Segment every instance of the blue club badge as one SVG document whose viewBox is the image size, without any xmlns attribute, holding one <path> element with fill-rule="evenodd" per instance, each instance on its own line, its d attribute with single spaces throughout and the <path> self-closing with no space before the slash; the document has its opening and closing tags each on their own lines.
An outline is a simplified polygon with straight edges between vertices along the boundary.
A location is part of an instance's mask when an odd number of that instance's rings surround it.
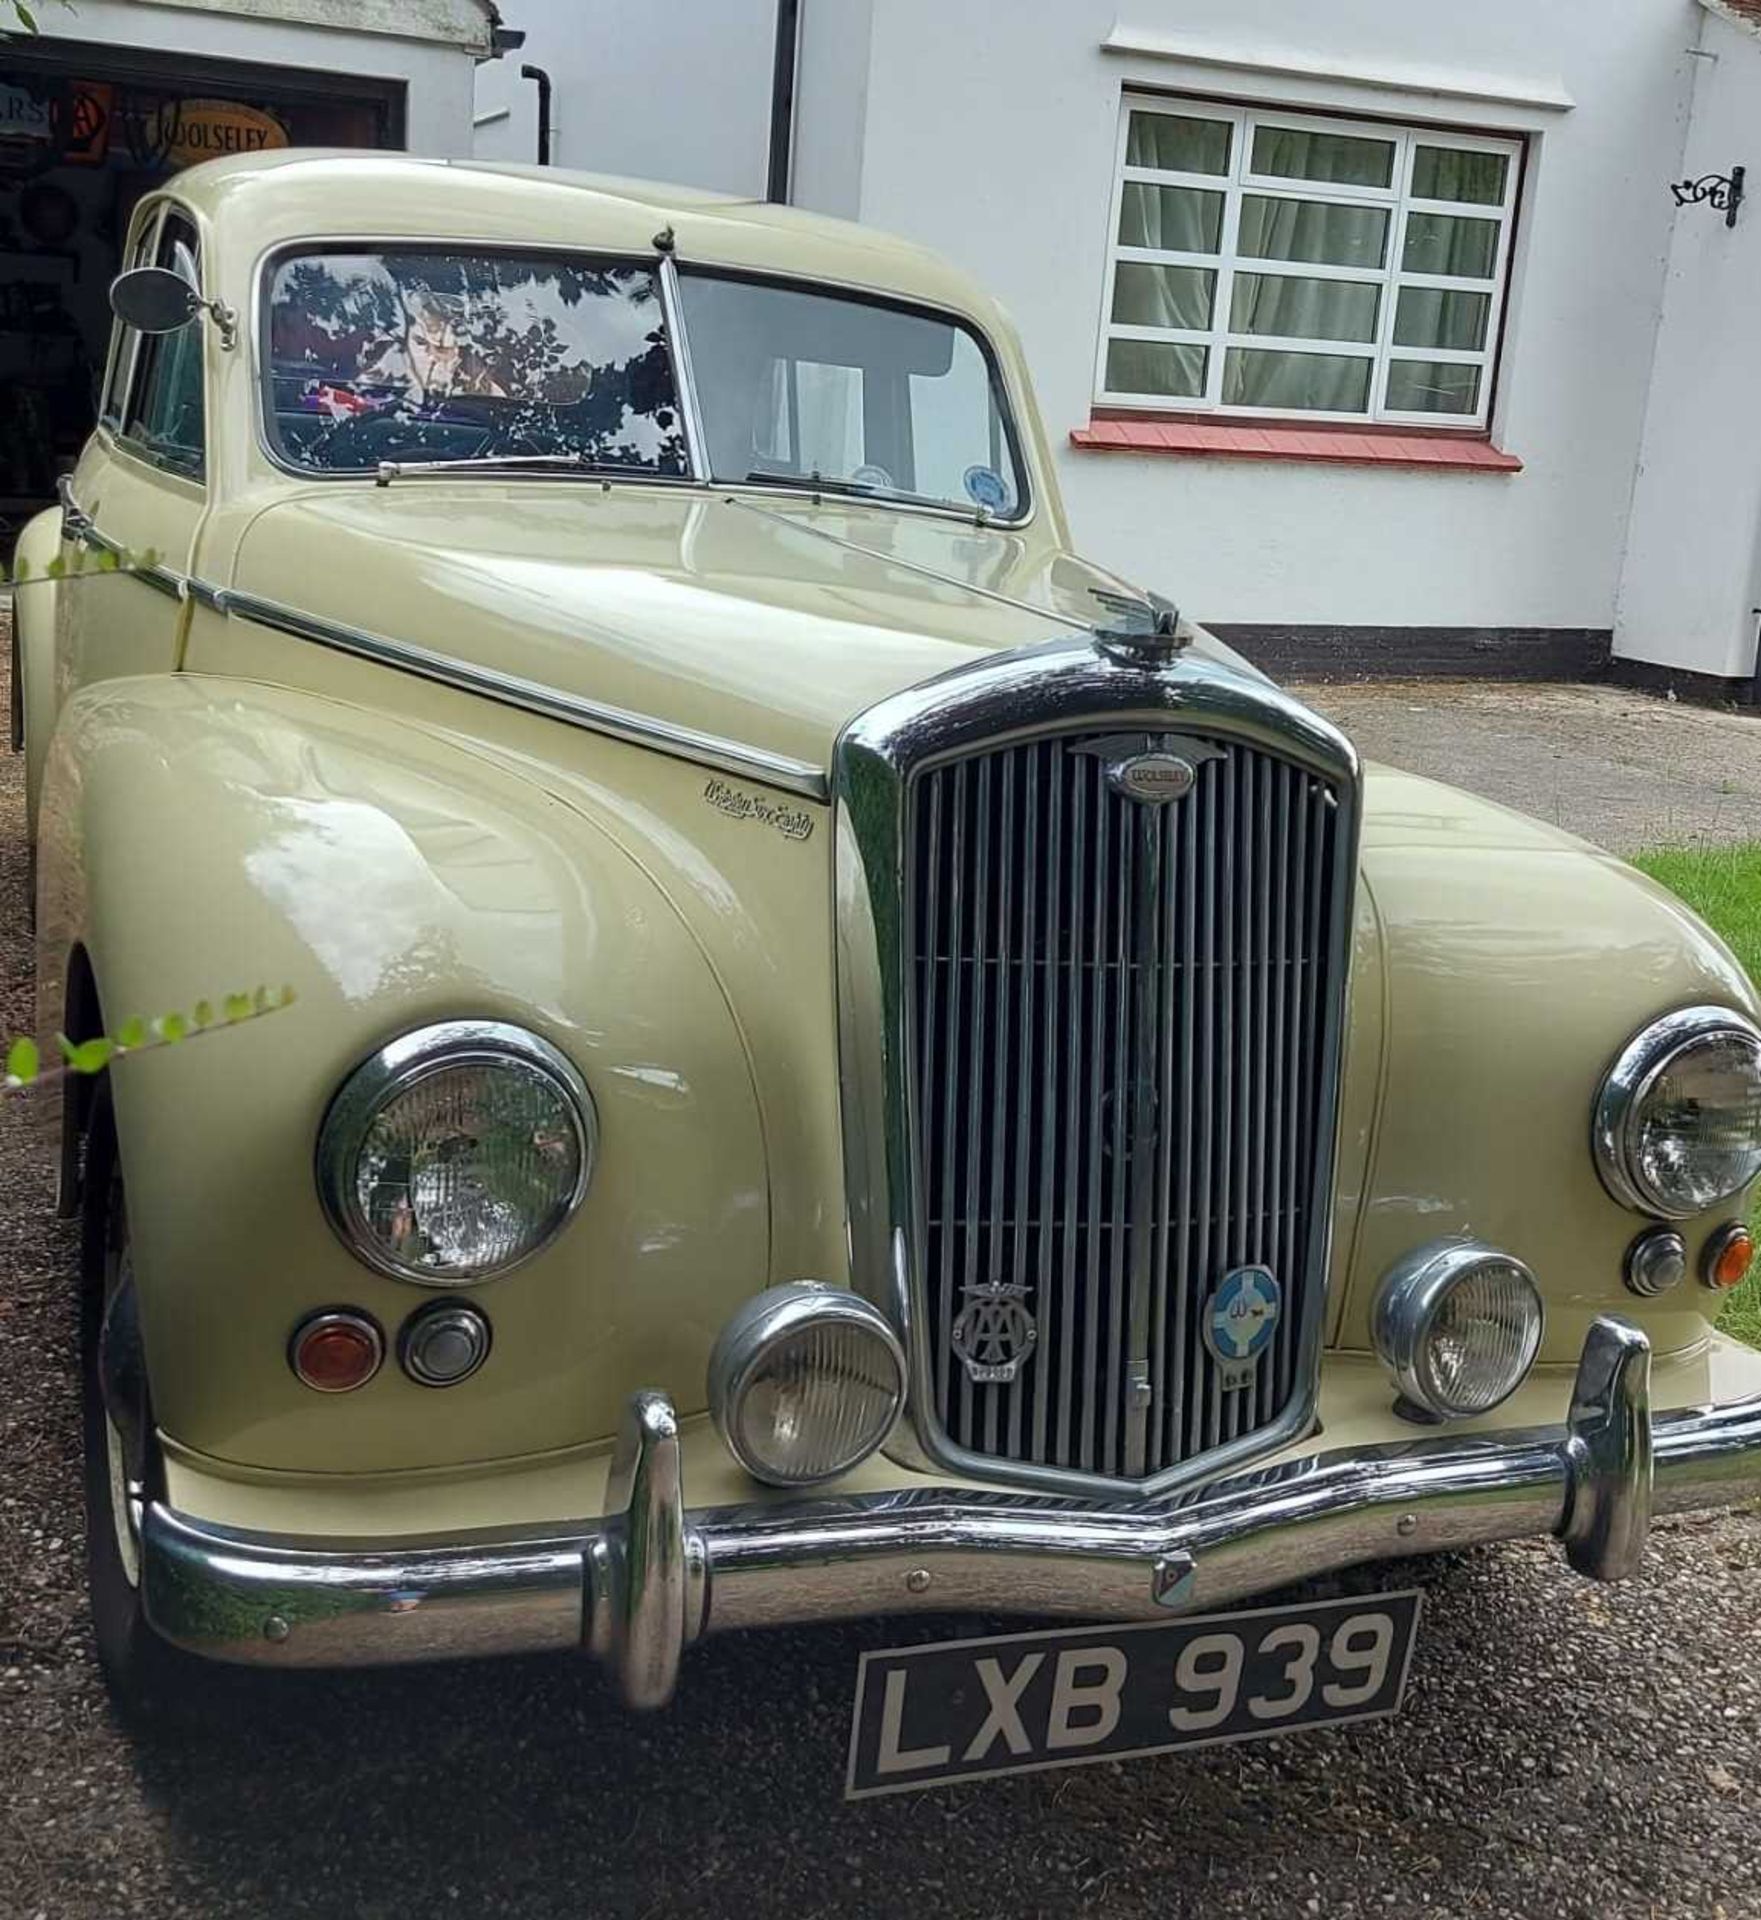
<svg viewBox="0 0 1761 1920">
<path fill-rule="evenodd" d="M 1245 1385 L 1253 1378 L 1254 1364 L 1271 1343 L 1282 1314 L 1282 1291 L 1272 1271 L 1262 1266 L 1246 1266 L 1230 1271 L 1205 1306 L 1203 1328 L 1205 1344 L 1222 1368 L 1222 1383 L 1225 1389 Z"/>
<path fill-rule="evenodd" d="M 989 512 L 1002 512 L 1009 502 L 1009 489 L 1001 475 L 994 469 L 981 465 L 973 465 L 964 470 L 963 483 L 968 496 L 980 507 Z"/>
</svg>

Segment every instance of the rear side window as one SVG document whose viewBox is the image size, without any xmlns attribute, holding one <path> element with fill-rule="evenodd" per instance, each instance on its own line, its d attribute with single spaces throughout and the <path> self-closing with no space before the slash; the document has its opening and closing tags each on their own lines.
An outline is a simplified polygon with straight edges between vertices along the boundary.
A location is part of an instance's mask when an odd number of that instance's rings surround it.
<svg viewBox="0 0 1761 1920">
<path fill-rule="evenodd" d="M 115 324 L 114 352 L 110 363 L 100 415 L 100 423 L 115 430 L 121 429 L 133 360 L 141 335 L 118 320 Z M 154 242 L 159 220 L 151 217 L 140 231 L 123 266 L 129 270 L 152 263 Z"/>
<path fill-rule="evenodd" d="M 205 324 L 199 319 L 174 332 L 141 337 L 123 430 L 125 437 L 157 465 L 188 477 L 203 477 L 205 436 L 204 377 Z M 184 217 L 171 213 L 162 226 L 153 263 L 181 275 L 195 290 L 200 291 L 196 233 Z"/>
</svg>

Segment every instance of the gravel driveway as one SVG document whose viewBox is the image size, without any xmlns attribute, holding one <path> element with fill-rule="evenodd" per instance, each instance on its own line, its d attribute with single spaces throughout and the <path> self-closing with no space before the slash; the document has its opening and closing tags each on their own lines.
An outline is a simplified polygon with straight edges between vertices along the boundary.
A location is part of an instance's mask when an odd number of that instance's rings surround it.
<svg viewBox="0 0 1761 1920">
<path fill-rule="evenodd" d="M 1518 1546 L 1352 1574 L 1328 1590 L 1419 1585 L 1426 1607 L 1405 1715 L 1393 1723 L 849 1805 L 838 1797 L 858 1651 L 951 1631 L 940 1621 L 724 1639 L 689 1659 L 678 1705 L 659 1718 L 625 1718 L 587 1663 L 563 1659 L 260 1683 L 216 1669 L 197 1727 L 131 1739 L 112 1723 L 93 1663 L 81 1598 L 69 1233 L 52 1225 L 47 1162 L 13 1100 L 0 1122 L 0 1914 L 24 1916 L 561 1915 L 1068 1915 L 1396 1915 L 1749 1916 L 1761 1911 L 1761 1633 L 1756 1624 L 1761 1521 L 1747 1516 L 1670 1527 L 1639 1584 L 1608 1590 L 1570 1578 L 1552 1547 Z M 0 756 L 0 1010 L 12 1032 L 30 1024 L 18 763 Z"/>
<path fill-rule="evenodd" d="M 1602 685 L 1385 680 L 1303 686 L 1292 689 L 1345 729 L 1365 756 L 1458 785 L 1554 823 L 1624 854 L 1654 846 L 1761 837 L 1761 716 L 1703 708 Z"/>
</svg>

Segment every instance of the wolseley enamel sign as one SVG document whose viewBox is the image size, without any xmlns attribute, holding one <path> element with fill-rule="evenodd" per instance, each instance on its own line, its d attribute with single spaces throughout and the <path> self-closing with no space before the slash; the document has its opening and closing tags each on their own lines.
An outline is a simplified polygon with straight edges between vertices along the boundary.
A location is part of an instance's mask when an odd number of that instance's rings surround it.
<svg viewBox="0 0 1761 1920">
<path fill-rule="evenodd" d="M 219 100 L 199 99 L 167 103 L 159 112 L 158 141 L 170 166 L 183 167 L 224 155 L 280 148 L 289 145 L 287 129 L 273 114 L 244 103 Z"/>
</svg>

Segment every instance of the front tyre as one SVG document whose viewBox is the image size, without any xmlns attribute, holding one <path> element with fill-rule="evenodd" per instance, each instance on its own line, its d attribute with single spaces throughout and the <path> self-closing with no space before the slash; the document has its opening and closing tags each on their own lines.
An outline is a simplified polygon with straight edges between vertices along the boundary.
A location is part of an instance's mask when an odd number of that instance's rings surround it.
<svg viewBox="0 0 1761 1920">
<path fill-rule="evenodd" d="M 114 1703 L 127 1718 L 153 1713 L 178 1679 L 185 1660 L 153 1631 L 146 1619 L 140 1588 L 139 1511 L 151 1470 L 151 1420 L 143 1362 L 132 1313 L 133 1289 L 126 1198 L 108 1083 L 98 1089 L 89 1133 L 83 1194 L 80 1287 L 80 1339 L 84 1493 L 89 1600 L 99 1662 Z"/>
</svg>

